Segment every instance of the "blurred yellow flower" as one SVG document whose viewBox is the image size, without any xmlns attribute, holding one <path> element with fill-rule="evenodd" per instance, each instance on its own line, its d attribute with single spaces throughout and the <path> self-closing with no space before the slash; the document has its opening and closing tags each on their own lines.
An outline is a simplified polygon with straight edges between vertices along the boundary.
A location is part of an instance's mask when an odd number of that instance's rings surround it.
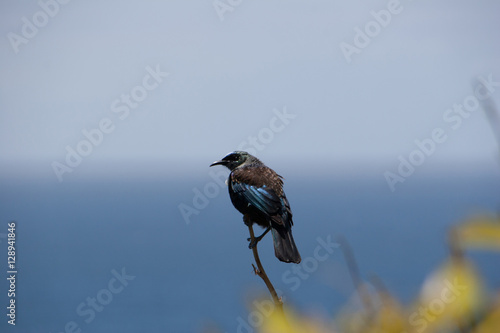
<svg viewBox="0 0 500 333">
<path fill-rule="evenodd" d="M 259 331 L 261 333 L 302 333 L 306 332 L 311 333 L 330 333 L 334 332 L 328 329 L 317 319 L 313 319 L 300 316 L 300 315 L 288 308 L 285 308 L 284 311 L 275 310 L 264 322 Z"/>
<path fill-rule="evenodd" d="M 483 293 L 482 284 L 479 277 L 471 263 L 460 257 L 452 257 L 449 261 L 428 277 L 425 281 L 418 300 L 409 315 L 409 321 L 411 328 L 417 332 L 439 332 L 450 331 L 454 329 L 467 327 L 475 317 L 481 306 L 483 297 Z"/>
<path fill-rule="evenodd" d="M 467 221 L 456 228 L 456 232 L 460 243 L 464 248 L 472 248 L 487 249 L 500 250 L 500 217 L 492 217 L 480 216 Z"/>
<path fill-rule="evenodd" d="M 491 310 L 481 322 L 477 326 L 473 333 L 497 333 L 500 328 L 500 295 L 498 295 L 496 301 Z"/>
</svg>

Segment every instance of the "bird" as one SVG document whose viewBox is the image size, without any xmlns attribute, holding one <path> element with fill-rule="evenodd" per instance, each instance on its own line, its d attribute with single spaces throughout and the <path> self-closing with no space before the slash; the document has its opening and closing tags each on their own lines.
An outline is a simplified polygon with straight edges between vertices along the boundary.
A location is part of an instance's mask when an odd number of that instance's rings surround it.
<svg viewBox="0 0 500 333">
<path fill-rule="evenodd" d="M 266 229 L 263 234 L 250 241 L 249 248 L 255 247 L 260 240 L 271 230 L 275 254 L 280 261 L 288 263 L 301 263 L 301 257 L 295 243 L 292 233 L 293 217 L 290 205 L 283 189 L 283 178 L 256 157 L 244 151 L 235 151 L 228 154 L 221 159 L 212 163 L 210 167 L 220 165 L 227 167 L 230 171 L 227 182 L 230 199 L 233 205 L 243 216 L 243 220 L 249 227 L 256 224 Z"/>
</svg>

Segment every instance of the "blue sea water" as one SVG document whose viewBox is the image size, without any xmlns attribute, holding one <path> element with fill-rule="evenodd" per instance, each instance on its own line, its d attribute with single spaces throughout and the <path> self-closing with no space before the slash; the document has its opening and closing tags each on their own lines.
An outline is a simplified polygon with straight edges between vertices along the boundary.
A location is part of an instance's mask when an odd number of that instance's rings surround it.
<svg viewBox="0 0 500 333">
<path fill-rule="evenodd" d="M 47 181 L 2 180 L 0 192 L 0 255 L 2 276 L 6 276 L 6 243 L 7 223 L 14 219 L 17 223 L 16 327 L 7 324 L 6 310 L 8 285 L 5 278 L 0 281 L 0 300 L 2 307 L 0 332 L 200 332 L 207 327 L 217 327 L 223 332 L 241 332 L 241 322 L 248 319 L 248 304 L 258 297 L 267 294 L 264 284 L 252 271 L 253 256 L 247 246 L 248 231 L 242 222 L 240 214 L 231 206 L 225 189 L 220 189 L 186 222 L 179 210 L 179 204 L 193 205 L 194 188 L 202 189 L 210 178 L 176 178 L 141 181 L 131 179 Z M 447 258 L 446 231 L 452 226 L 475 214 L 496 213 L 500 205 L 500 176 L 495 172 L 486 174 L 416 175 L 392 192 L 382 178 L 358 177 L 290 177 L 286 184 L 286 191 L 294 213 L 294 236 L 304 262 L 301 273 L 293 270 L 294 265 L 281 263 L 274 256 L 270 237 L 266 237 L 258 246 L 262 261 L 270 278 L 289 303 L 302 312 L 331 318 L 355 293 L 341 249 L 323 250 L 321 262 L 315 255 L 318 246 L 341 235 L 348 241 L 356 257 L 362 278 L 376 275 L 401 302 L 408 304 L 417 294 L 426 276 Z M 474 252 L 469 253 L 490 289 L 500 289 L 500 273 L 497 254 Z"/>
</svg>

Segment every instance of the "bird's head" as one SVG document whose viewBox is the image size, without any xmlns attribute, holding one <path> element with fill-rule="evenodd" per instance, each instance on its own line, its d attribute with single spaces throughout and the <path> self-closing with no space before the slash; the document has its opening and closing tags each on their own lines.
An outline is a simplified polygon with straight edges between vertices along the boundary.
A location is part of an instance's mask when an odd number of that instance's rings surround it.
<svg viewBox="0 0 500 333">
<path fill-rule="evenodd" d="M 217 165 L 222 165 L 226 166 L 229 170 L 233 170 L 238 167 L 244 164 L 248 164 L 259 161 L 258 159 L 246 152 L 242 151 L 235 151 L 225 155 L 222 159 L 211 164 L 210 167 Z"/>
</svg>

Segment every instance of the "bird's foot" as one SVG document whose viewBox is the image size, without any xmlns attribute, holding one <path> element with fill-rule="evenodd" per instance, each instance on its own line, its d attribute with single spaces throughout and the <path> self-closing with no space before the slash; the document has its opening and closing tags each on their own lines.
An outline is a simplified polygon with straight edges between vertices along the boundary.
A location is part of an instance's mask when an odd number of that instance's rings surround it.
<svg viewBox="0 0 500 333">
<path fill-rule="evenodd" d="M 253 249 L 262 238 L 261 238 L 258 237 L 253 240 L 251 238 L 247 238 L 247 241 L 249 241 L 249 246 L 248 244 L 249 249 Z"/>
<path fill-rule="evenodd" d="M 264 236 L 268 233 L 271 228 L 269 226 L 263 233 L 263 234 L 257 237 L 255 237 L 252 241 L 252 238 L 247 238 L 247 239 L 250 243 L 249 242 L 249 247 L 250 249 L 254 248 L 257 244 L 257 243 L 261 241 Z"/>
</svg>

